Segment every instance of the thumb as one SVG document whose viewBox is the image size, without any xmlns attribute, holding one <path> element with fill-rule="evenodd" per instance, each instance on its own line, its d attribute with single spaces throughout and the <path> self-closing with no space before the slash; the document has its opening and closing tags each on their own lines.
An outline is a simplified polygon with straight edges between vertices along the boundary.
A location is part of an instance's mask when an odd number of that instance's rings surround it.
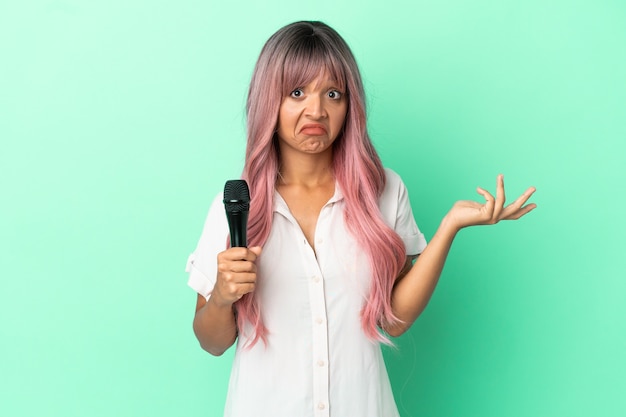
<svg viewBox="0 0 626 417">
<path fill-rule="evenodd" d="M 262 248 L 258 246 L 255 246 L 248 249 L 253 252 L 257 257 L 261 254 L 262 250 Z"/>
</svg>

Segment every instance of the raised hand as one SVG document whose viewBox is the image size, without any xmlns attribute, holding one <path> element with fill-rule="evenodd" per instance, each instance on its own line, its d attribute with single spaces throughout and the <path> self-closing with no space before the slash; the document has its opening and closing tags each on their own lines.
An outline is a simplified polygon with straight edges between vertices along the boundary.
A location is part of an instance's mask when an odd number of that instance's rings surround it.
<svg viewBox="0 0 626 417">
<path fill-rule="evenodd" d="M 533 203 L 525 205 L 528 200 L 535 191 L 534 187 L 529 188 L 511 204 L 504 206 L 505 200 L 505 195 L 503 175 L 498 175 L 497 182 L 496 194 L 495 198 L 485 189 L 478 187 L 476 191 L 486 199 L 484 204 L 473 201 L 460 201 L 456 202 L 446 217 L 453 227 L 460 229 L 469 226 L 495 224 L 502 220 L 517 220 L 535 208 L 536 204 Z"/>
<path fill-rule="evenodd" d="M 261 252 L 261 247 L 255 247 L 249 248 L 241 247 L 233 247 L 218 254 L 218 264 L 217 281 L 212 291 L 211 298 L 217 303 L 221 305 L 231 305 L 237 301 L 247 293 L 254 291 L 256 283 L 256 267 L 255 262 Z"/>
</svg>

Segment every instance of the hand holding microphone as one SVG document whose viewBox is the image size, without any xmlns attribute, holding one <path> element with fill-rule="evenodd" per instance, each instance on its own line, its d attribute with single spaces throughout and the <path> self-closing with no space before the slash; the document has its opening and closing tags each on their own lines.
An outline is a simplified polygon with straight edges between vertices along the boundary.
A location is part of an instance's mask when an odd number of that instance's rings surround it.
<svg viewBox="0 0 626 417">
<path fill-rule="evenodd" d="M 248 185 L 244 180 L 228 180 L 224 188 L 224 202 L 230 233 L 231 248 L 218 254 L 218 262 L 217 281 L 212 293 L 212 298 L 224 305 L 231 305 L 237 301 L 244 295 L 254 290 L 256 283 L 256 267 L 255 262 L 261 251 L 260 247 L 247 248 L 247 224 L 250 201 Z"/>
</svg>

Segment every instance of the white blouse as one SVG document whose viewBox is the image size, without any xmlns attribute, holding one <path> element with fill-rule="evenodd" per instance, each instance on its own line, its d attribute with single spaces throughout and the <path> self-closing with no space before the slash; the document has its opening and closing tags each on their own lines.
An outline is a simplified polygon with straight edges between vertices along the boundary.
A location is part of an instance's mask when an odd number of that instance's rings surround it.
<svg viewBox="0 0 626 417">
<path fill-rule="evenodd" d="M 379 344 L 368 339 L 361 328 L 360 312 L 368 297 L 371 272 L 368 259 L 344 224 L 344 200 L 340 189 L 336 185 L 334 195 L 321 210 L 315 230 L 315 254 L 280 194 L 275 192 L 274 216 L 270 235 L 257 262 L 258 278 L 256 294 L 265 326 L 268 330 L 267 345 L 260 341 L 251 349 L 244 348 L 252 329 L 248 328 L 239 334 L 225 409 L 225 417 L 399 417 Z M 189 284 L 196 292 L 208 298 L 215 283 L 217 254 L 225 249 L 228 227 L 220 194 L 212 204 L 198 246 L 188 259 Z M 386 169 L 387 182 L 379 204 L 384 219 L 401 237 L 405 244 L 407 256 L 422 253 L 427 243 L 414 220 L 406 189 L 398 174 Z"/>
</svg>

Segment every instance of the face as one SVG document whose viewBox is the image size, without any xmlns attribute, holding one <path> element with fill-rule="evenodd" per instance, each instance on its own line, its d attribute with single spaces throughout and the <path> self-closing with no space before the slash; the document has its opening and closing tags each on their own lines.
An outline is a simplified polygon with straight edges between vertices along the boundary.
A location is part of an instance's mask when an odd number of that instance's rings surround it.
<svg viewBox="0 0 626 417">
<path fill-rule="evenodd" d="M 317 154 L 330 150 L 333 143 L 339 134 L 343 126 L 347 111 L 348 103 L 345 92 L 339 89 L 336 82 L 323 73 L 307 85 L 296 88 L 288 96 L 283 98 L 279 111 L 277 132 L 282 154 L 289 149 L 304 153 Z"/>
</svg>

